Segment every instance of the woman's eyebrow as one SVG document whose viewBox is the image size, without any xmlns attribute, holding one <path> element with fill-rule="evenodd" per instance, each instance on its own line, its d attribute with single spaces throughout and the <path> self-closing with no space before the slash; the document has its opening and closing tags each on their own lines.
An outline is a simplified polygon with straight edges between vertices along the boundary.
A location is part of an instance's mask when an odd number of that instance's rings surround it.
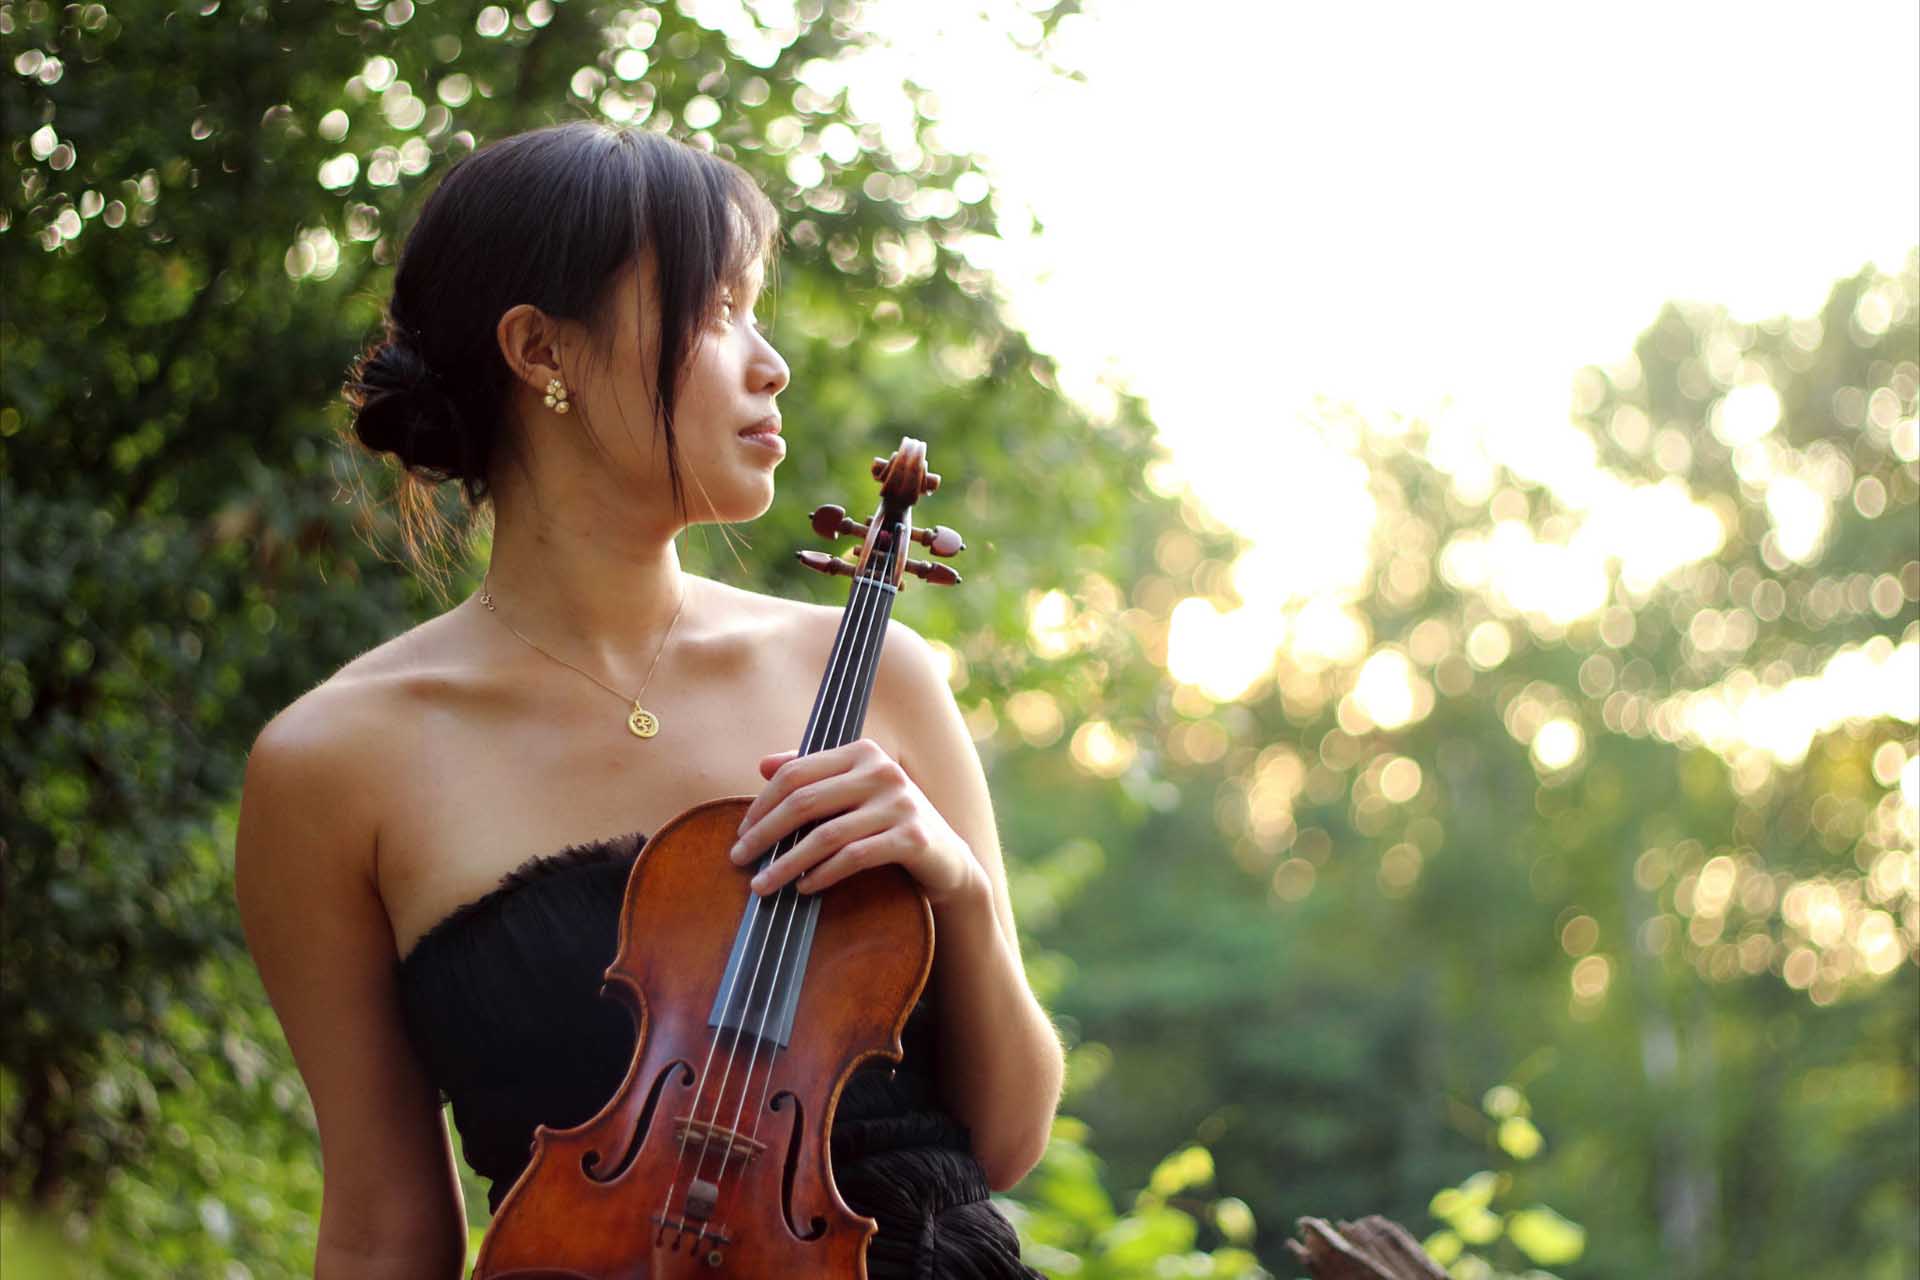
<svg viewBox="0 0 1920 1280">
<path fill-rule="evenodd" d="M 766 273 L 761 263 L 754 261 L 749 261 L 736 273 L 732 282 L 732 287 L 738 295 L 751 300 L 757 300 L 763 291 L 766 281 Z"/>
</svg>

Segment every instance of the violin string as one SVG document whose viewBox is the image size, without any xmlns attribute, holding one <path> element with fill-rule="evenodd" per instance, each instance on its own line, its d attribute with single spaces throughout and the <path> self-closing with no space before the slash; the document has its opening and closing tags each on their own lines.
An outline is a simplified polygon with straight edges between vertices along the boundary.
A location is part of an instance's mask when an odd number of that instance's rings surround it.
<svg viewBox="0 0 1920 1280">
<path fill-rule="evenodd" d="M 867 667 L 877 654 L 885 631 L 876 632 L 871 623 L 863 625 L 859 641 L 861 649 L 850 670 L 849 699 L 840 709 L 841 718 L 828 740 L 837 740 L 864 707 L 863 691 L 871 686 L 865 677 Z M 776 989 L 787 967 L 789 940 L 794 922 L 802 908 L 797 890 L 793 911 L 789 914 L 772 985 Z M 768 1066 L 760 1100 L 755 1109 L 749 1142 L 756 1141 L 759 1125 L 764 1114 L 773 1075 L 772 1067 L 777 1046 L 770 1048 Z M 729 1130 L 729 1144 L 738 1129 L 756 1067 L 760 1039 L 756 1040 L 734 1120 Z M 881 603 L 890 587 L 892 551 L 888 551 L 872 593 L 876 614 L 882 612 Z M 762 1011 L 761 1030 L 763 1034 L 768 1011 Z M 796 957 L 795 964 L 802 963 L 804 958 Z"/>
<path fill-rule="evenodd" d="M 786 969 L 786 956 L 793 925 L 803 908 L 803 895 L 789 884 L 775 894 L 777 901 L 745 997 L 746 1003 L 761 1001 L 759 1023 L 755 1030 L 735 1115 L 729 1129 L 718 1178 L 725 1177 L 740 1119 L 751 1088 L 773 1003 Z M 848 627 L 849 642 L 860 650 L 851 663 L 837 664 L 829 677 L 840 676 L 838 692 L 823 690 L 827 714 L 819 718 L 809 751 L 836 744 L 846 722 L 845 714 L 859 699 L 859 674 L 866 664 L 866 651 L 873 617 L 880 612 L 881 590 L 876 586 L 849 608 L 854 616 Z M 709 1142 L 731 1080 L 733 1060 L 743 1028 L 738 1028 L 723 1076 L 712 1119 L 705 1134 Z M 778 956 L 763 997 L 757 979 L 775 928 L 783 930 Z M 781 843 L 787 847 L 772 855 L 777 857 L 798 842 L 801 832 L 796 832 Z M 704 1144 L 696 1165 L 696 1175 L 704 1170 L 706 1148 Z M 767 1080 L 770 1087 L 772 1062 L 778 1046 L 770 1046 Z M 754 1135 L 757 1139 L 759 1115 L 756 1111 Z M 862 579 L 871 582 L 877 580 L 864 574 Z M 890 572 L 890 558 L 882 566 Z M 784 913 L 785 925 L 779 923 Z"/>
<path fill-rule="evenodd" d="M 696 1119 L 725 1022 L 724 1011 L 730 1007 L 738 982 L 739 968 L 735 967 L 729 975 L 727 986 L 720 1005 L 723 1012 L 721 1024 L 715 1027 L 688 1114 Z M 661 1214 L 663 1220 L 671 1204 L 694 1125 L 690 1124 L 683 1129 L 677 1154 L 674 1175 L 665 1194 Z M 750 917 L 746 926 L 750 931 L 762 905 L 762 897 L 755 895 L 749 909 Z"/>
<path fill-rule="evenodd" d="M 739 977 L 748 970 L 744 958 L 733 966 L 726 992 L 720 1001 L 720 1017 L 707 1047 L 707 1062 L 701 1071 L 701 1081 L 693 1093 L 692 1114 L 697 1119 L 712 1071 L 712 1060 L 728 1027 L 728 1021 L 733 1021 L 733 1039 L 720 1077 L 710 1120 L 701 1137 L 701 1146 L 693 1164 L 693 1173 L 697 1179 L 707 1164 L 707 1152 L 712 1144 L 712 1131 L 718 1122 L 733 1075 L 733 1060 L 739 1052 L 739 1041 L 745 1020 L 755 1001 L 755 990 L 766 955 L 766 944 L 778 926 L 782 898 L 792 895 L 788 894 L 754 894 L 745 928 L 750 937 L 761 913 L 772 913 L 774 919 L 760 937 L 760 947 L 741 997 L 741 1016 L 733 1018 L 733 995 L 739 988 Z M 842 669 L 847 641 L 854 631 L 854 617 L 835 639 L 835 648 L 829 659 L 829 679 L 814 702 L 814 714 L 810 731 L 803 742 L 803 753 L 821 748 L 817 733 L 827 720 L 820 719 L 820 704 L 828 699 L 831 677 Z M 680 1150 L 674 1161 L 674 1178 L 666 1190 L 666 1202 L 669 1208 L 680 1181 L 680 1170 L 685 1164 L 685 1154 L 695 1126 L 689 1125 L 680 1139 Z M 798 843 L 800 833 L 789 833 L 763 857 L 759 867 L 766 867 Z M 726 1175 L 727 1154 L 723 1156 L 719 1174 Z"/>
<path fill-rule="evenodd" d="M 836 676 L 850 677 L 864 664 L 865 634 L 870 628 L 873 610 L 867 606 L 878 603 L 879 590 L 870 590 L 863 595 L 857 595 L 850 608 L 848 623 L 838 638 L 829 666 L 829 678 L 816 702 L 813 727 L 802 747 L 802 755 L 821 749 L 831 738 L 837 717 L 830 708 L 851 693 L 855 700 L 859 694 L 849 679 L 837 695 L 832 688 Z M 786 885 L 772 897 L 772 906 L 766 906 L 767 895 L 755 895 L 748 935 L 762 910 L 771 911 L 773 918 L 766 930 L 742 999 L 741 1024 L 750 1016 L 768 946 L 784 907 L 789 907 L 781 948 L 783 960 L 794 917 L 798 915 L 800 894 Z M 744 1026 L 736 1025 L 716 1094 L 713 1115 L 704 1132 L 694 1168 L 696 1178 L 704 1169 L 705 1161 L 732 1076 L 732 1070 Z M 736 965 L 720 1007 L 722 1015 L 709 1047 L 708 1059 L 691 1110 L 697 1118 L 717 1045 L 732 1012 L 733 994 L 745 964 Z M 750 1089 L 761 1040 L 771 1008 L 771 994 L 777 990 L 784 965 L 778 961 L 770 981 L 742 1088 L 742 1107 Z M 762 868 L 792 849 L 804 832 L 796 831 L 783 838 L 762 860 Z M 691 1135 L 691 1126 L 683 1135 L 676 1161 L 676 1174 L 668 1190 L 666 1205 L 670 1207 Z M 717 1181 L 725 1176 L 735 1137 L 730 1130 Z M 856 644 L 862 652 L 853 664 L 845 664 L 846 649 Z M 873 580 L 864 575 L 854 583 Z M 820 715 L 823 706 L 829 707 L 828 714 Z"/>
<path fill-rule="evenodd" d="M 769 980 L 735 1112 L 721 1166 L 723 1175 L 757 1068 L 761 1045 L 769 1045 L 768 1069 L 760 1108 L 755 1111 L 754 1131 L 749 1140 L 755 1140 L 772 1076 L 772 1063 L 779 1046 L 767 1043 L 765 1033 L 774 998 L 788 967 L 788 948 L 795 922 L 806 907 L 807 898 L 791 885 L 783 887 L 762 951 L 777 927 L 783 931 L 773 973 Z M 868 642 L 873 639 L 873 619 L 882 613 L 883 584 L 890 575 L 891 552 L 881 563 L 880 574 L 867 580 L 875 584 L 860 603 L 858 626 L 849 629 L 859 650 L 843 672 L 843 686 L 838 695 L 828 699 L 830 710 L 821 723 L 822 743 L 839 745 L 850 713 L 860 702 L 861 676 L 868 662 Z M 749 1000 L 758 989 L 757 982 L 749 985 Z M 784 928 L 778 921 L 784 907 Z"/>
<path fill-rule="evenodd" d="M 721 1017 L 714 1030 L 689 1111 L 696 1120 L 711 1073 L 712 1063 L 730 1011 L 744 965 L 734 965 L 720 1003 Z M 819 744 L 814 735 L 823 722 L 819 712 L 829 693 L 830 680 L 823 684 L 810 717 L 808 733 L 802 747 L 803 753 L 817 749 Z M 689 1125 L 683 1130 L 676 1160 L 674 1179 L 669 1183 L 662 1209 L 663 1218 L 671 1206 L 693 1127 Z M 854 620 L 850 617 L 837 636 L 829 661 L 830 675 L 840 669 L 847 641 L 854 631 Z M 777 904 L 768 902 L 766 895 L 753 895 L 746 927 L 750 936 L 761 912 L 777 910 Z M 763 867 L 791 847 L 792 839 L 790 835 L 776 845 L 762 861 Z M 743 1004 L 751 1002 L 753 982 L 757 979 L 758 963 L 757 959 L 754 977 L 749 979 L 748 988 L 742 999 Z M 704 1164 L 705 1142 L 695 1166 L 696 1175 Z M 719 1091 L 724 1099 L 726 1079 L 723 1075 Z M 715 1118 L 722 1102 L 716 1100 Z M 764 956 L 765 937 L 761 949 Z M 738 1039 L 736 1027 L 735 1047 Z"/>
<path fill-rule="evenodd" d="M 824 722 L 821 712 L 829 697 L 833 675 L 840 670 L 847 642 L 857 626 L 850 609 L 837 633 L 828 660 L 829 679 L 823 681 L 809 714 L 802 747 L 802 753 L 817 749 L 819 743 L 813 736 Z M 743 965 L 736 964 L 730 967 L 727 986 L 720 1001 L 721 1021 L 715 1026 L 689 1112 L 697 1117 L 719 1041 L 725 1029 L 726 1013 L 731 1009 Z M 668 1188 L 662 1214 L 670 1207 L 692 1130 L 691 1124 L 682 1132 L 673 1179 Z M 750 936 L 761 911 L 776 909 L 761 895 L 752 895 L 748 918 L 743 926 Z M 763 868 L 792 846 L 790 838 L 768 852 L 759 865 Z M 751 999 L 751 978 L 748 992 L 741 997 L 743 1005 Z M 704 1160 L 704 1146 L 695 1172 Z"/>
</svg>

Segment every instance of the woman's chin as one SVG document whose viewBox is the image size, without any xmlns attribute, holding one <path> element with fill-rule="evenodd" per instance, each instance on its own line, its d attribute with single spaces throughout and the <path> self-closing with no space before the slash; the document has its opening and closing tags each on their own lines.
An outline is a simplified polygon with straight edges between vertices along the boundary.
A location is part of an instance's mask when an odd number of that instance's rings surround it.
<svg viewBox="0 0 1920 1280">
<path fill-rule="evenodd" d="M 760 486 L 742 485 L 738 491 L 726 494 L 707 494 L 705 503 L 697 490 L 688 496 L 693 499 L 692 523 L 743 523 L 760 518 L 771 508 L 775 492 L 770 472 Z"/>
</svg>

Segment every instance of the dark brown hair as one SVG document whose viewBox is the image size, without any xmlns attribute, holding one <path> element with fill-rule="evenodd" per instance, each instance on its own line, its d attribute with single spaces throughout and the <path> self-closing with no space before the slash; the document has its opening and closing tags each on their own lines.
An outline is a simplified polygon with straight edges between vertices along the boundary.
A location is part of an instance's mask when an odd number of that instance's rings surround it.
<svg viewBox="0 0 1920 1280">
<path fill-rule="evenodd" d="M 396 495 L 408 552 L 418 566 L 423 543 L 444 553 L 449 522 L 433 499 L 435 486 L 457 479 L 471 511 L 488 499 L 490 469 L 502 446 L 507 398 L 514 377 L 497 343 L 497 323 L 506 310 L 525 302 L 556 318 L 578 321 L 611 335 L 604 313 L 620 270 L 646 259 L 653 264 L 658 327 L 657 403 L 677 511 L 685 512 L 673 419 L 677 387 L 720 294 L 775 249 L 777 216 L 769 200 L 736 164 L 646 129 L 579 121 L 525 132 L 495 141 L 455 163 L 429 197 L 404 244 L 385 317 L 385 337 L 355 358 L 342 392 L 354 410 L 350 432 L 366 449 L 396 457 L 403 468 Z"/>
</svg>

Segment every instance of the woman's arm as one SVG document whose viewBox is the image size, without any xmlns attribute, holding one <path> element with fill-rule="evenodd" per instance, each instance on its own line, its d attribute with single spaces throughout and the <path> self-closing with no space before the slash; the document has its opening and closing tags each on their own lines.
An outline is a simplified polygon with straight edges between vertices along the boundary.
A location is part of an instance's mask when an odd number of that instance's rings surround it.
<svg viewBox="0 0 1920 1280">
<path fill-rule="evenodd" d="M 262 731 L 248 759 L 236 843 L 236 891 L 247 942 L 314 1104 L 323 1156 L 324 1192 L 315 1269 L 316 1280 L 453 1280 L 462 1273 L 467 1235 L 462 1199 L 438 1097 L 406 1039 L 396 984 L 396 959 L 390 926 L 372 879 L 377 832 L 366 745 L 379 740 L 347 694 L 322 686 L 288 708 Z"/>
<path fill-rule="evenodd" d="M 864 867 L 897 862 L 917 877 L 932 903 L 937 934 L 933 983 L 945 1042 L 965 1049 L 946 1056 L 940 1085 L 954 1114 L 970 1129 L 976 1154 L 994 1190 L 1011 1188 L 1037 1163 L 1047 1143 L 1065 1069 L 1060 1039 L 1026 981 L 988 788 L 977 753 L 930 646 L 903 624 L 893 623 L 875 684 L 874 706 L 901 744 L 897 762 L 869 739 L 798 760 L 786 752 L 761 762 L 770 783 L 750 808 L 737 861 L 750 859 L 805 822 L 835 814 L 774 865 L 757 885 L 765 893 L 797 877 L 801 891 L 818 891 Z"/>
</svg>

